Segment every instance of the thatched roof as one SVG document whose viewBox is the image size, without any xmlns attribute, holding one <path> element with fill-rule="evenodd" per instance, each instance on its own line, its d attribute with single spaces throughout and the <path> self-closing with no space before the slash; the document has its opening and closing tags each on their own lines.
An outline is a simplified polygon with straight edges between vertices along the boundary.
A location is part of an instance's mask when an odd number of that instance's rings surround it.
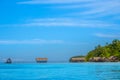
<svg viewBox="0 0 120 80">
<path fill-rule="evenodd" d="M 46 60 L 48 60 L 48 58 L 36 58 L 37 61 Z"/>
</svg>

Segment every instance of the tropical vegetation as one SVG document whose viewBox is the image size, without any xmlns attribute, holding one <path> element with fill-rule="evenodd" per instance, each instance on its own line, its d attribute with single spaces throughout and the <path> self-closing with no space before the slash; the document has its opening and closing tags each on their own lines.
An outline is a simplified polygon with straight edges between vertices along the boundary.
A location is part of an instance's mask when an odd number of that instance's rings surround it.
<svg viewBox="0 0 120 80">
<path fill-rule="evenodd" d="M 112 56 L 117 57 L 117 60 L 120 61 L 120 40 L 114 39 L 116 40 L 114 40 L 110 43 L 108 44 L 107 42 L 105 46 L 101 46 L 101 45 L 96 46 L 94 50 L 89 51 L 87 55 L 85 57 L 86 61 L 88 61 L 92 58 L 96 57 L 100 57 L 103 58 L 103 57 L 107 59 L 111 57 Z M 78 57 L 80 56 L 76 56 L 74 57 Z M 72 58 L 73 58 L 73 57 L 72 56 Z"/>
</svg>

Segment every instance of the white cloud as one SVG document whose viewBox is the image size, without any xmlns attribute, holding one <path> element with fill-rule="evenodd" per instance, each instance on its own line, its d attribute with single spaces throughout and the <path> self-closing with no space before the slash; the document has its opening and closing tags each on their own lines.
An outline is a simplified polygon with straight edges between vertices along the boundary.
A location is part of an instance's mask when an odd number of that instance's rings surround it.
<svg viewBox="0 0 120 80">
<path fill-rule="evenodd" d="M 51 19 L 50 21 L 50 19 L 46 21 L 41 21 L 43 20 L 36 22 L 38 21 L 26 23 L 21 25 L 22 26 L 47 26 L 45 27 L 54 26 L 59 26 L 74 27 L 72 26 L 77 27 L 86 27 L 101 28 L 105 27 L 106 28 L 113 28 L 113 27 L 115 28 L 119 26 L 120 24 L 118 23 L 117 24 L 113 23 L 113 20 L 117 22 L 119 22 L 116 20 L 119 20 L 119 16 L 120 12 L 119 7 L 120 9 L 120 0 L 27 0 L 29 1 L 17 2 L 17 4 L 55 4 L 51 6 L 45 6 L 45 7 L 59 10 L 59 9 L 63 10 L 63 9 L 68 11 L 71 10 L 69 13 L 61 13 L 61 15 L 63 14 L 65 17 L 65 15 L 68 16 L 77 17 L 81 18 L 76 20 L 74 19 L 71 20 L 73 21 L 69 21 L 65 19 L 66 20 L 62 19 L 63 20 L 57 19 Z M 105 18 L 104 22 L 101 20 L 99 19 L 104 18 Z M 99 22 L 95 22 L 97 21 L 99 20 Z M 87 20 L 87 19 L 91 19 L 89 20 Z M 58 4 L 60 5 L 56 5 L 57 4 Z M 109 17 L 109 21 L 108 19 Z M 46 20 L 45 18 L 44 20 Z M 86 19 L 85 21 L 84 19 L 85 19 Z M 75 10 L 72 10 L 73 9 Z"/>
<path fill-rule="evenodd" d="M 70 13 L 71 16 L 77 16 L 87 18 L 91 18 L 91 19 L 95 18 L 96 19 L 100 17 L 101 18 L 102 17 L 114 15 L 115 16 L 119 16 L 120 12 L 119 8 L 120 6 L 120 0 L 99 0 L 101 1 L 97 0 L 99 1 L 92 0 L 91 2 L 87 2 L 75 4 L 62 5 L 54 6 L 51 8 L 65 9 L 69 9 L 67 10 L 71 9 L 69 10 L 74 9 L 78 9 L 75 11 Z"/>
<path fill-rule="evenodd" d="M 120 38 L 120 34 L 106 34 L 100 33 L 96 33 L 95 36 L 103 38 Z"/>
<path fill-rule="evenodd" d="M 0 40 L 0 44 L 60 44 L 65 42 L 61 40 L 46 40 L 38 39 L 34 39 L 32 40 Z"/>
<path fill-rule="evenodd" d="M 5 26 L 8 27 L 6 26 L 10 27 L 8 26 L 15 27 L 74 27 L 89 28 L 97 28 L 112 29 L 117 29 L 117 28 L 119 25 L 112 23 L 107 23 L 102 21 L 96 20 L 87 20 L 72 18 L 40 18 L 36 19 L 33 19 L 27 20 L 24 22 L 20 24 L 12 24 L 8 25 L 10 24 L 4 25 L 0 25 L 2 28 L 2 26 L 5 27 Z"/>
<path fill-rule="evenodd" d="M 86 2 L 90 2 L 95 0 L 27 0 L 29 1 L 17 2 L 17 4 L 60 4 L 71 3 L 75 3 Z"/>
<path fill-rule="evenodd" d="M 4 45 L 17 44 L 37 44 L 41 45 L 46 44 L 60 44 L 73 45 L 88 45 L 90 43 L 80 42 L 76 42 L 66 41 L 68 42 L 61 40 L 48 40 L 38 39 L 35 39 L 31 40 L 0 40 L 0 46 L 1 44 Z"/>
<path fill-rule="evenodd" d="M 120 12 L 119 8 L 120 6 L 120 0 L 106 0 L 104 1 L 100 1 L 93 3 L 88 4 L 88 7 L 89 9 L 80 13 L 81 14 L 85 15 L 89 15 L 94 14 L 94 16 L 99 16 L 97 17 L 110 15 L 119 14 Z"/>
<path fill-rule="evenodd" d="M 117 16 L 116 14 L 120 14 L 120 9 L 119 11 L 120 4 L 120 0 L 27 0 L 29 1 L 17 2 L 17 4 L 55 4 L 59 3 L 61 5 L 44 6 L 46 7 L 56 9 L 56 8 L 61 9 L 77 9 L 76 11 L 72 12 L 69 13 L 74 16 L 79 16 L 83 15 L 82 16 L 87 18 L 88 17 L 92 18 L 101 17 L 112 15 L 116 15 Z"/>
</svg>

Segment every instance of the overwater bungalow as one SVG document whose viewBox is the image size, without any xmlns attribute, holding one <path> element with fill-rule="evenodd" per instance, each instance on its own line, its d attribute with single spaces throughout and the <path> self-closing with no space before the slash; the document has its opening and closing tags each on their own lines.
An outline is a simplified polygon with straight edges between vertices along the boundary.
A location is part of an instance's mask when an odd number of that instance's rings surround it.
<svg viewBox="0 0 120 80">
<path fill-rule="evenodd" d="M 39 63 L 46 63 L 48 60 L 48 58 L 36 58 L 36 62 Z"/>
</svg>

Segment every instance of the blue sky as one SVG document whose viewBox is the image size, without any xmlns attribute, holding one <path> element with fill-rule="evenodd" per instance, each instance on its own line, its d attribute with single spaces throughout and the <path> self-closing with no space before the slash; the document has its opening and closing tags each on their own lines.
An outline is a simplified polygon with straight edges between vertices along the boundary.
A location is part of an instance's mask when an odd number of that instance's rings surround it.
<svg viewBox="0 0 120 80">
<path fill-rule="evenodd" d="M 98 44 L 105 45 L 106 41 L 110 43 L 113 39 L 120 39 L 120 0 L 11 0 L 0 0 L 0 59 L 1 61 L 6 59 L 6 58 L 10 57 L 15 61 L 33 61 L 37 57 L 48 57 L 50 62 L 51 61 L 68 61 L 71 56 L 82 55 L 84 55 L 91 50 Z"/>
</svg>

